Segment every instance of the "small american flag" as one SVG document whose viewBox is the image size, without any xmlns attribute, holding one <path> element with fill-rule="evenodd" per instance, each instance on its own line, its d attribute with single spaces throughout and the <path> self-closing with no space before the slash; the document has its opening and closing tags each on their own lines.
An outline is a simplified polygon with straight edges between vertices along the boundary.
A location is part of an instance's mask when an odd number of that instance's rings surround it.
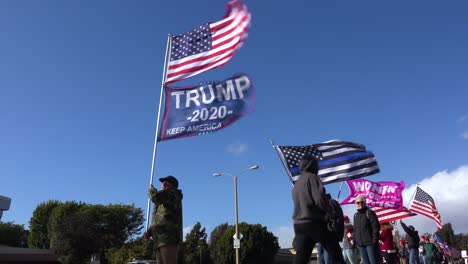
<svg viewBox="0 0 468 264">
<path fill-rule="evenodd" d="M 428 217 L 436 221 L 439 230 L 441 230 L 442 229 L 441 218 L 440 214 L 439 214 L 434 201 L 432 197 L 427 193 L 421 189 L 422 188 L 417 187 L 415 196 L 410 206 L 409 210 L 415 213 L 423 215 Z"/>
<path fill-rule="evenodd" d="M 444 255 L 449 256 L 450 256 L 450 247 L 448 245 L 442 238 L 439 233 L 433 233 L 433 236 L 432 236 L 438 247 L 443 251 Z"/>
<path fill-rule="evenodd" d="M 376 213 L 376 214 L 378 218 L 380 224 L 381 224 L 394 221 L 413 216 L 417 215 L 416 214 L 409 211 L 408 209 L 404 208 L 401 210 L 392 209 L 388 208 L 375 207 L 371 209 Z"/>
<path fill-rule="evenodd" d="M 312 155 L 318 162 L 318 175 L 325 184 L 368 176 L 379 172 L 379 168 L 377 162 L 373 153 L 366 150 L 364 145 L 344 141 L 334 140 L 317 144 L 304 146 L 276 146 L 280 158 L 287 169 L 288 174 L 293 182 L 297 181 L 300 176 L 299 161 L 306 155 Z"/>
<path fill-rule="evenodd" d="M 228 11 L 222 20 L 212 23 L 208 23 L 182 35 L 172 36 L 170 56 L 167 72 L 165 84 L 169 84 L 204 72 L 214 68 L 221 67 L 229 61 L 237 50 L 241 47 L 246 37 L 250 25 L 251 15 L 242 0 L 234 0 L 228 3 Z"/>
</svg>

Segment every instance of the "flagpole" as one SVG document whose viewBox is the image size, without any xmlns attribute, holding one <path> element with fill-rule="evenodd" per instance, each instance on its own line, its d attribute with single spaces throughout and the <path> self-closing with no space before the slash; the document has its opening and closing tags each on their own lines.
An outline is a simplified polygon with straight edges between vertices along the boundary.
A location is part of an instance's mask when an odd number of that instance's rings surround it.
<svg viewBox="0 0 468 264">
<path fill-rule="evenodd" d="M 342 190 L 342 188 L 344 181 L 341 181 L 340 187 L 337 197 L 337 199 L 338 201 Z"/>
<path fill-rule="evenodd" d="M 287 175 L 289 175 L 289 177 L 293 186 L 294 186 L 294 184 L 291 176 L 289 171 L 287 167 L 284 163 L 282 158 L 281 157 L 281 156 L 278 151 L 277 147 L 274 143 L 273 140 L 270 139 L 270 144 L 271 142 L 272 146 L 275 150 L 280 159 L 284 169 L 285 169 Z"/>
<path fill-rule="evenodd" d="M 409 203 L 408 203 L 406 208 L 409 209 L 409 207 L 414 199 L 416 195 L 417 191 L 417 189 L 419 186 L 419 184 L 417 184 L 417 186 L 413 195 L 412 194 L 412 198 L 411 198 Z"/>
<path fill-rule="evenodd" d="M 159 128 L 162 105 L 164 93 L 164 86 L 166 81 L 168 60 L 170 59 L 170 53 L 172 40 L 172 36 L 169 34 L 168 36 L 165 57 L 163 71 L 162 79 L 160 96 L 158 112 L 157 119 L 155 135 L 154 140 L 154 146 L 153 151 L 151 171 L 150 178 L 150 184 L 153 184 L 154 173 L 156 156 L 158 138 L 159 134 Z M 146 226 L 146 230 L 148 230 L 149 219 L 150 211 L 150 205 L 151 201 L 149 197 L 148 199 L 147 205 Z"/>
</svg>

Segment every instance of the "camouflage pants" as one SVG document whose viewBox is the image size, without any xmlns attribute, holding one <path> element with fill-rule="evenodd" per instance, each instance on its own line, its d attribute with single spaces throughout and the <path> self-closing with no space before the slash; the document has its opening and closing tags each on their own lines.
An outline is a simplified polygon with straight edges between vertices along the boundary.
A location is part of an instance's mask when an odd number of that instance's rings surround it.
<svg viewBox="0 0 468 264">
<path fill-rule="evenodd" d="M 177 264 L 177 262 L 178 244 L 168 244 L 170 245 L 165 245 L 157 248 L 156 251 L 156 256 L 157 264 Z"/>
</svg>

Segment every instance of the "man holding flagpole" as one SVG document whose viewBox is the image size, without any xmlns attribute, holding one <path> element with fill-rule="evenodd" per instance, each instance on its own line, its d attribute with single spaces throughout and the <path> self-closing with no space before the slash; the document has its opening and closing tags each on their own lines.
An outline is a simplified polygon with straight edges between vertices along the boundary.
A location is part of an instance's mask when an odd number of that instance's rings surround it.
<svg viewBox="0 0 468 264">
<path fill-rule="evenodd" d="M 156 259 L 158 264 L 177 264 L 177 260 L 178 248 L 182 241 L 183 232 L 182 223 L 182 191 L 178 189 L 178 181 L 173 175 L 158 179 L 162 184 L 161 190 L 155 189 L 153 185 L 150 184 L 148 193 L 149 197 L 154 204 L 152 220 L 152 224 L 144 236 L 147 237 L 150 233 L 153 238 L 156 254 Z"/>
<path fill-rule="evenodd" d="M 401 220 L 400 219 L 400 223 L 402 227 L 406 233 L 406 239 L 408 242 L 408 247 L 410 254 L 409 264 L 420 264 L 419 257 L 419 248 L 420 238 L 418 233 L 412 225 L 408 226 Z"/>
</svg>

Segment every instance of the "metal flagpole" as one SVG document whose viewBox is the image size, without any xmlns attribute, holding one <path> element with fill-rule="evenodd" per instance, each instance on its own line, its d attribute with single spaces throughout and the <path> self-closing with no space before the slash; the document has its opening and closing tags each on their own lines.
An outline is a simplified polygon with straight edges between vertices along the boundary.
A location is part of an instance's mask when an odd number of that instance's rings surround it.
<svg viewBox="0 0 468 264">
<path fill-rule="evenodd" d="M 281 155 L 280 155 L 277 147 L 274 143 L 273 140 L 270 139 L 270 144 L 271 142 L 272 146 L 275 150 L 280 159 L 283 166 L 285 170 L 287 175 L 289 175 L 292 185 L 294 186 L 294 182 L 293 181 L 289 171 L 287 167 L 284 163 L 282 157 L 281 159 Z"/>
<path fill-rule="evenodd" d="M 158 113 L 157 117 L 157 121 L 155 134 L 154 143 L 152 162 L 150 180 L 150 184 L 153 184 L 153 182 L 155 163 L 156 155 L 159 132 L 160 117 L 163 99 L 164 93 L 164 86 L 166 81 L 166 77 L 168 61 L 170 58 L 170 54 L 172 39 L 172 37 L 169 33 L 168 37 L 165 56 L 163 72 L 162 79 L 160 96 Z M 147 206 L 146 225 L 146 230 L 148 229 L 150 210 L 150 205 L 151 201 L 149 197 L 148 200 Z"/>
<path fill-rule="evenodd" d="M 337 197 L 337 199 L 338 201 L 342 190 L 342 188 L 344 181 L 342 181 L 340 185 L 340 187 Z"/>
<path fill-rule="evenodd" d="M 419 183 L 418 183 L 414 193 L 412 196 L 412 198 L 411 198 L 409 203 L 408 203 L 406 208 L 409 209 L 409 206 L 414 199 L 416 195 L 417 191 L 418 186 L 419 188 Z"/>
</svg>

